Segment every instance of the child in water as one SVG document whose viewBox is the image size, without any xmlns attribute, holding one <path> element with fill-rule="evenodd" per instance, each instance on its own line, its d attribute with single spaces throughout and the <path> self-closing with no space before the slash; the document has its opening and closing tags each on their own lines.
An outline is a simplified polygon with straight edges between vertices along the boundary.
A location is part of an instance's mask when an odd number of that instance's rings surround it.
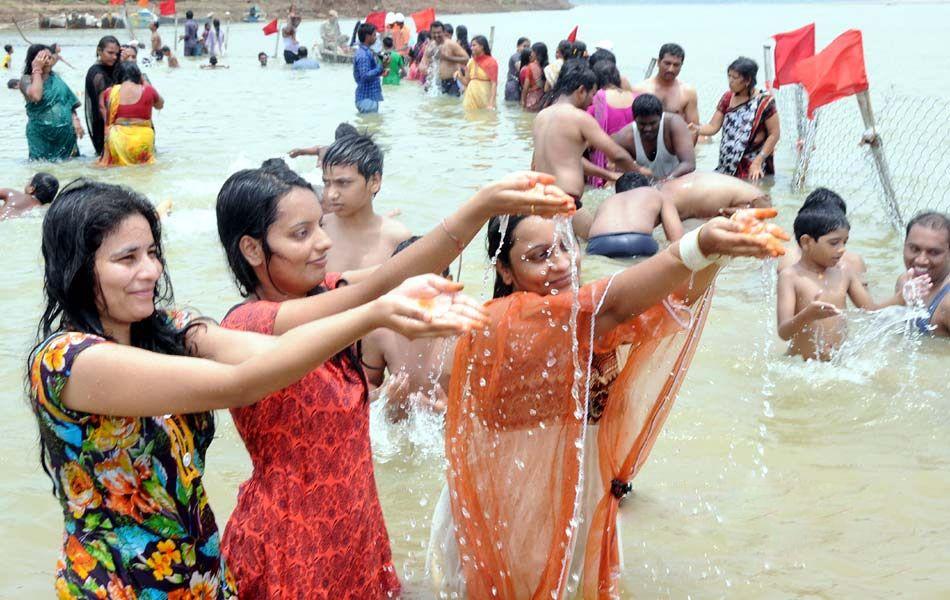
<svg viewBox="0 0 950 600">
<path fill-rule="evenodd" d="M 842 313 L 848 297 L 858 309 L 876 310 L 885 306 L 904 303 L 902 296 L 897 294 L 881 304 L 875 304 L 863 283 L 861 273 L 845 264 L 844 257 L 851 227 L 844 213 L 833 206 L 803 207 L 796 217 L 794 224 L 794 236 L 801 250 L 801 258 L 794 264 L 779 272 L 777 308 L 778 332 L 782 339 L 790 341 L 788 353 L 808 359 L 831 360 L 834 351 L 845 340 L 846 326 Z M 911 285 L 929 289 L 929 277 L 924 275 L 912 280 Z"/>
<path fill-rule="evenodd" d="M 51 203 L 57 194 L 59 187 L 59 183 L 56 177 L 48 173 L 38 172 L 33 176 L 22 193 L 12 189 L 0 189 L 0 200 L 3 200 L 3 204 L 0 208 L 0 220 L 21 216 L 37 207 Z"/>
<path fill-rule="evenodd" d="M 322 226 L 333 242 L 327 267 L 329 272 L 353 271 L 382 264 L 392 256 L 398 244 L 413 235 L 406 227 L 393 219 L 376 213 L 373 207 L 373 199 L 380 189 L 383 169 L 383 152 L 369 136 L 361 134 L 343 136 L 330 145 L 322 159 L 324 191 L 322 202 L 326 213 Z"/>
</svg>

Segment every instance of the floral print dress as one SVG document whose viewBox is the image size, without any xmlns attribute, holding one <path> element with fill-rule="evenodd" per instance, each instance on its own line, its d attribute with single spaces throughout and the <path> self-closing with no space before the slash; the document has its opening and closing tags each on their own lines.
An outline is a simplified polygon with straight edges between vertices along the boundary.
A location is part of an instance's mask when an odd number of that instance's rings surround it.
<svg viewBox="0 0 950 600">
<path fill-rule="evenodd" d="M 95 335 L 62 331 L 48 338 L 31 356 L 30 393 L 45 448 L 45 463 L 64 513 L 65 527 L 62 557 L 57 566 L 55 588 L 59 599 L 100 598 L 155 600 L 217 599 L 235 597 L 233 582 L 220 557 L 218 529 L 202 483 L 205 454 L 215 432 L 212 413 L 142 418 L 97 415 L 71 410 L 62 403 L 62 393 L 75 359 L 84 349 L 108 341 Z"/>
</svg>

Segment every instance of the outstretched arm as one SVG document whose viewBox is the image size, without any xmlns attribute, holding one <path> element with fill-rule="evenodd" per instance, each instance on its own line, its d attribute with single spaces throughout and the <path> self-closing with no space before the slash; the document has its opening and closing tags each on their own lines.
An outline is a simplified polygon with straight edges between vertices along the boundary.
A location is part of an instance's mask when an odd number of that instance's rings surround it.
<svg viewBox="0 0 950 600">
<path fill-rule="evenodd" d="M 579 117 L 582 124 L 582 134 L 589 147 L 603 152 L 612 163 L 625 172 L 636 170 L 637 165 L 630 153 L 603 131 L 595 119 L 587 113 L 580 113 Z"/>
<path fill-rule="evenodd" d="M 703 136 L 712 136 L 719 132 L 722 126 L 724 119 L 724 114 L 717 109 L 710 121 L 707 125 L 697 126 L 691 123 L 689 126 L 692 131 L 698 135 Z"/>
</svg>

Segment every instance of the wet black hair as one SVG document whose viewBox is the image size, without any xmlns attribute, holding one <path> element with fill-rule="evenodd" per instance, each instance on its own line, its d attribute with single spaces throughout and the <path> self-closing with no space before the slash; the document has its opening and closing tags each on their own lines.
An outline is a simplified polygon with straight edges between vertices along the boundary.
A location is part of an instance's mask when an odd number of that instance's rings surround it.
<svg viewBox="0 0 950 600">
<path fill-rule="evenodd" d="M 467 27 L 463 25 L 459 25 L 455 30 L 456 38 L 457 43 L 460 45 L 470 53 L 470 45 L 468 37 L 468 32 Z"/>
<path fill-rule="evenodd" d="M 215 18 L 212 22 L 214 28 L 216 32 L 216 34 L 220 34 L 220 26 L 221 24 L 219 19 Z"/>
<path fill-rule="evenodd" d="M 422 236 L 414 235 L 397 244 L 391 256 L 395 256 L 422 238 Z M 450 270 L 447 266 L 441 274 L 442 277 L 448 278 L 451 275 Z"/>
<path fill-rule="evenodd" d="M 527 66 L 530 62 L 531 52 L 531 48 L 526 48 L 521 51 L 519 57 L 519 63 L 520 67 Z"/>
<path fill-rule="evenodd" d="M 59 189 L 59 182 L 57 178 L 50 173 L 42 172 L 37 172 L 30 181 L 30 185 L 33 189 L 33 196 L 42 204 L 48 204 L 52 202 L 56 195 Z"/>
<path fill-rule="evenodd" d="M 96 48 L 97 54 L 106 48 L 108 45 L 113 44 L 121 48 L 121 45 L 119 41 L 115 36 L 111 35 L 107 35 L 100 38 Z"/>
<path fill-rule="evenodd" d="M 383 47 L 390 49 L 394 47 L 394 43 L 392 37 L 387 36 L 383 38 L 382 43 Z"/>
<path fill-rule="evenodd" d="M 813 209 L 821 209 L 827 207 L 836 208 L 846 215 L 847 211 L 847 207 L 845 202 L 841 196 L 835 192 L 825 187 L 818 187 L 809 193 L 799 210 L 802 211 Z"/>
<path fill-rule="evenodd" d="M 115 82 L 118 84 L 128 81 L 138 84 L 142 84 L 142 75 L 137 63 L 130 61 L 125 61 L 118 64 L 115 71 Z"/>
<path fill-rule="evenodd" d="M 508 222 L 503 238 L 501 230 L 501 217 L 497 216 L 491 218 L 488 223 L 487 240 L 487 249 L 489 260 L 497 256 L 497 261 L 509 268 L 511 267 L 511 252 L 514 242 L 514 233 L 517 227 L 527 216 L 521 215 L 507 215 Z M 493 292 L 493 298 L 499 298 L 507 296 L 514 292 L 514 285 L 506 284 L 500 274 L 496 270 Z"/>
<path fill-rule="evenodd" d="M 6 51 L 8 53 L 12 53 L 13 51 L 13 46 L 10 44 L 5 44 L 4 47 L 4 51 Z"/>
<path fill-rule="evenodd" d="M 308 57 L 308 51 L 306 47 L 302 46 L 298 49 L 298 60 L 304 58 Z"/>
<path fill-rule="evenodd" d="M 531 41 L 530 40 L 530 39 L 526 37 L 519 37 L 516 44 L 516 48 L 521 46 L 523 43 Z"/>
<path fill-rule="evenodd" d="M 950 217 L 945 213 L 934 211 L 925 211 L 917 214 L 909 221 L 906 227 L 905 238 L 910 232 L 911 228 L 915 225 L 935 230 L 942 230 L 946 232 L 948 236 L 948 240 L 950 240 Z"/>
<path fill-rule="evenodd" d="M 194 11 L 188 10 L 185 15 L 186 17 L 186 19 L 192 19 L 194 15 L 193 12 Z"/>
<path fill-rule="evenodd" d="M 614 53 L 606 49 L 598 48 L 588 59 L 589 65 L 593 68 L 602 61 L 606 62 L 607 61 L 616 64 L 616 57 Z"/>
<path fill-rule="evenodd" d="M 662 103 L 658 97 L 652 94 L 640 94 L 634 101 L 632 107 L 632 111 L 634 118 L 642 116 L 662 116 L 663 112 L 663 107 Z"/>
<path fill-rule="evenodd" d="M 658 55 L 658 60 L 662 60 L 667 54 L 678 58 L 683 62 L 685 59 L 685 51 L 681 46 L 675 43 L 665 43 L 660 48 Z"/>
<path fill-rule="evenodd" d="M 7 81 L 7 88 L 13 90 L 18 89 L 20 85 L 20 79 L 18 78 L 12 78 Z"/>
<path fill-rule="evenodd" d="M 650 184 L 646 177 L 640 173 L 635 171 L 631 171 L 623 174 L 615 183 L 615 192 L 620 193 L 642 187 L 648 187 Z"/>
<path fill-rule="evenodd" d="M 32 71 L 32 63 L 38 54 L 44 50 L 46 50 L 52 53 L 51 47 L 43 44 L 33 44 L 28 47 L 25 59 L 25 64 L 23 74 L 26 75 L 31 75 Z"/>
<path fill-rule="evenodd" d="M 582 88 L 589 91 L 597 88 L 597 77 L 586 61 L 577 59 L 572 59 L 565 62 L 560 72 L 552 94 L 555 99 L 561 96 L 570 95 L 574 93 L 577 89 Z"/>
<path fill-rule="evenodd" d="M 539 64 L 542 70 L 542 79 L 546 78 L 543 72 L 545 67 L 549 64 L 547 46 L 542 42 L 537 42 L 531 46 L 531 50 L 534 52 L 538 59 Z"/>
<path fill-rule="evenodd" d="M 440 21 L 436 20 L 431 23 L 429 29 L 430 33 L 434 28 L 440 28 L 444 30 L 445 30 L 445 25 Z"/>
<path fill-rule="evenodd" d="M 245 169 L 232 174 L 225 182 L 218 194 L 216 204 L 216 214 L 219 239 L 224 249 L 227 260 L 239 292 L 244 297 L 250 296 L 261 283 L 253 269 L 244 257 L 240 249 L 240 240 L 245 236 L 260 240 L 265 259 L 266 270 L 273 254 L 267 242 L 267 232 L 277 219 L 279 201 L 295 187 L 312 190 L 312 186 L 288 167 L 281 159 L 271 159 L 264 162 L 260 169 Z"/>
<path fill-rule="evenodd" d="M 754 91 L 757 80 L 758 65 L 755 61 L 749 58 L 740 56 L 727 67 L 727 72 L 732 71 L 736 73 L 744 79 L 748 81 L 747 89 L 750 94 Z"/>
<path fill-rule="evenodd" d="M 444 23 L 443 26 L 445 33 L 449 34 L 450 38 L 454 33 L 454 29 L 451 23 Z"/>
<path fill-rule="evenodd" d="M 209 59 L 209 64 L 213 66 L 217 65 L 218 61 L 216 56 L 212 55 Z"/>
<path fill-rule="evenodd" d="M 341 122 L 335 130 L 334 139 L 337 140 L 349 135 L 358 135 L 359 133 L 357 129 L 352 125 L 346 122 Z"/>
<path fill-rule="evenodd" d="M 164 45 L 160 50 L 163 54 L 167 52 L 170 53 L 171 51 L 170 47 L 166 45 Z"/>
<path fill-rule="evenodd" d="M 491 56 L 491 48 L 488 39 L 482 35 L 478 35 L 472 38 L 472 43 L 478 43 L 484 49 L 484 55 Z"/>
<path fill-rule="evenodd" d="M 609 84 L 617 87 L 621 87 L 621 77 L 616 65 L 612 62 L 608 61 L 600 61 L 593 69 L 597 82 L 598 88 L 605 89 Z"/>
<path fill-rule="evenodd" d="M 834 208 L 822 207 L 799 212 L 795 219 L 793 227 L 796 241 L 801 245 L 801 239 L 805 234 L 817 241 L 821 237 L 839 229 L 850 229 L 850 225 L 844 213 Z"/>
<path fill-rule="evenodd" d="M 587 46 L 585 42 L 579 40 L 572 43 L 572 51 L 569 58 L 584 58 L 584 55 L 587 51 Z"/>
<path fill-rule="evenodd" d="M 367 180 L 377 174 L 382 175 L 384 160 L 382 151 L 369 135 L 357 133 L 353 135 L 347 135 L 334 141 L 327 149 L 321 163 L 324 170 L 332 166 L 341 166 L 352 165 L 356 167 L 359 174 Z"/>
<path fill-rule="evenodd" d="M 564 39 L 559 42 L 556 47 L 556 54 L 560 54 L 561 57 L 566 60 L 572 56 L 573 52 L 573 44 L 568 40 Z"/>
<path fill-rule="evenodd" d="M 376 26 L 371 23 L 365 22 L 360 24 L 357 32 L 358 39 L 360 43 L 364 43 L 365 39 L 370 36 L 377 32 Z"/>
</svg>

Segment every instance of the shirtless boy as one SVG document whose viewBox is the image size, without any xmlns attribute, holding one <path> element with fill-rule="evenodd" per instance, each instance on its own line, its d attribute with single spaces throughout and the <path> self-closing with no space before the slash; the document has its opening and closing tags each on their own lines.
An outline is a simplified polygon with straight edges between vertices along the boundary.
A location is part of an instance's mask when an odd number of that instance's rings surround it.
<svg viewBox="0 0 950 600">
<path fill-rule="evenodd" d="M 158 33 L 159 25 L 159 21 L 155 21 L 148 26 L 151 32 L 151 56 L 158 61 L 163 60 L 164 56 L 162 39 L 160 34 Z"/>
<path fill-rule="evenodd" d="M 40 206 L 51 203 L 57 194 L 59 187 L 59 182 L 53 175 L 43 172 L 38 172 L 33 177 L 22 192 L 11 189 L 0 189 L 0 200 L 5 201 L 0 208 L 0 220 L 18 217 Z"/>
<path fill-rule="evenodd" d="M 399 243 L 411 236 L 411 232 L 399 222 L 375 213 L 373 209 L 373 199 L 380 189 L 383 171 L 383 153 L 370 137 L 360 134 L 342 136 L 329 146 L 322 160 L 323 178 L 323 205 L 328 212 L 324 217 L 322 226 L 333 242 L 328 258 L 327 271 L 339 272 L 363 269 L 381 264 L 391 257 Z"/>
<path fill-rule="evenodd" d="M 432 60 L 438 61 L 438 67 L 441 90 L 443 94 L 454 96 L 462 95 L 454 76 L 455 71 L 467 64 L 470 57 L 459 44 L 446 34 L 443 24 L 439 21 L 434 21 L 430 27 L 430 36 L 435 43 L 429 45 L 426 51 L 430 64 Z"/>
<path fill-rule="evenodd" d="M 640 256 L 652 256 L 660 248 L 653 237 L 653 230 L 658 222 L 662 223 L 667 239 L 672 242 L 683 236 L 683 229 L 677 211 L 671 200 L 659 191 L 649 186 L 648 180 L 640 173 L 625 173 L 616 183 L 617 194 L 607 199 L 599 206 L 589 232 L 587 254 L 606 256 L 612 258 L 628 258 Z"/>
<path fill-rule="evenodd" d="M 670 198 L 675 205 L 681 219 L 709 219 L 718 216 L 731 216 L 737 209 L 771 207 L 771 199 L 768 193 L 755 186 L 737 178 L 714 172 L 694 172 L 663 183 L 659 188 L 662 193 Z"/>
<path fill-rule="evenodd" d="M 929 318 L 918 319 L 916 325 L 921 332 L 941 337 L 950 337 L 950 218 L 945 214 L 937 212 L 925 212 L 917 215 L 908 223 L 903 252 L 904 263 L 908 271 L 898 279 L 896 292 L 901 292 L 910 278 L 926 275 L 933 283 L 932 287 L 915 300 L 929 312 Z"/>
<path fill-rule="evenodd" d="M 667 43 L 660 47 L 657 66 L 658 70 L 656 75 L 637 84 L 634 88 L 636 92 L 653 94 L 663 102 L 664 111 L 677 114 L 685 120 L 687 124 L 694 124 L 701 125 L 698 110 L 698 99 L 696 88 L 677 79 L 685 58 L 685 53 L 682 47 L 674 43 Z"/>
<path fill-rule="evenodd" d="M 658 181 L 668 180 L 693 172 L 695 168 L 695 153 L 692 134 L 684 121 L 679 115 L 665 111 L 659 98 L 651 94 L 641 94 L 633 102 L 632 109 L 634 122 L 614 134 L 611 138 L 626 149 L 641 167 L 640 171 Z"/>
<path fill-rule="evenodd" d="M 376 329 L 363 339 L 361 360 L 371 390 L 380 388 L 386 383 L 387 406 L 386 413 L 391 422 L 398 422 L 406 419 L 414 406 L 422 406 L 438 412 L 444 412 L 446 407 L 446 395 L 451 373 L 451 359 L 454 348 L 454 340 L 447 338 L 411 340 L 393 331 L 386 329 Z M 397 245 L 394 256 L 419 239 L 419 236 L 413 236 Z M 447 268 L 441 275 L 450 277 Z M 389 378 L 384 382 L 385 372 L 389 372 Z"/>
<path fill-rule="evenodd" d="M 591 103 L 597 88 L 595 74 L 584 61 L 567 61 L 561 72 L 554 93 L 556 97 L 552 105 L 540 111 L 533 122 L 533 144 L 532 169 L 554 175 L 558 186 L 575 199 L 576 208 L 580 209 L 585 180 L 584 175 L 583 154 L 589 148 L 600 150 L 621 172 L 637 171 L 636 165 L 629 153 L 609 137 L 586 110 Z"/>
<path fill-rule="evenodd" d="M 849 235 L 850 226 L 843 212 L 827 208 L 812 208 L 798 213 L 794 223 L 795 237 L 801 249 L 801 260 L 779 273 L 777 307 L 778 333 L 783 340 L 790 340 L 788 353 L 808 359 L 830 360 L 834 351 L 844 340 L 846 333 L 846 323 L 841 312 L 846 306 L 847 297 L 860 309 L 873 310 L 903 302 L 901 295 L 895 295 L 882 304 L 875 304 L 857 273 L 843 266 L 842 261 Z M 915 284 L 925 287 L 929 286 L 929 278 L 924 276 L 914 280 Z"/>
</svg>

